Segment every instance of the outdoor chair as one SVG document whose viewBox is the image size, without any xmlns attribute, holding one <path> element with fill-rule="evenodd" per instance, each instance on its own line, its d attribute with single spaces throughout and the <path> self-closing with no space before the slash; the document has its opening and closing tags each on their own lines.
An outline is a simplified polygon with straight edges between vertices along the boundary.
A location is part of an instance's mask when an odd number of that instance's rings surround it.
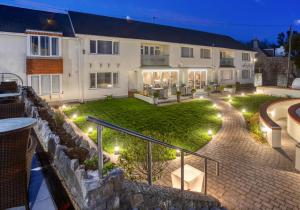
<svg viewBox="0 0 300 210">
<path fill-rule="evenodd" d="M 192 93 L 191 89 L 192 91 L 192 88 L 191 87 L 187 87 L 186 90 L 186 95 L 191 95 Z"/>
<path fill-rule="evenodd" d="M 186 87 L 182 86 L 180 88 L 181 95 L 186 95 Z"/>
<path fill-rule="evenodd" d="M 171 95 L 176 95 L 177 93 L 177 87 L 175 86 L 176 87 L 172 87 L 171 90 Z"/>
<path fill-rule="evenodd" d="M 0 87 L 0 93 L 13 93 L 18 91 L 18 86 L 16 82 L 1 82 Z"/>
<path fill-rule="evenodd" d="M 11 103 L 1 103 L 0 106 L 0 119 L 10 118 L 23 117 L 25 112 L 25 104 L 23 103 L 18 103 L 15 102 Z"/>
<path fill-rule="evenodd" d="M 33 150 L 34 144 L 29 142 L 30 129 L 22 129 L 22 130 L 4 133 L 0 134 L 0 209 L 10 208 L 25 205 L 25 209 L 29 209 L 28 182 L 30 174 L 28 163 L 31 161 L 32 156 L 31 154 L 27 154 L 28 150 L 28 145 L 30 145 L 29 149 L 31 153 Z"/>
</svg>

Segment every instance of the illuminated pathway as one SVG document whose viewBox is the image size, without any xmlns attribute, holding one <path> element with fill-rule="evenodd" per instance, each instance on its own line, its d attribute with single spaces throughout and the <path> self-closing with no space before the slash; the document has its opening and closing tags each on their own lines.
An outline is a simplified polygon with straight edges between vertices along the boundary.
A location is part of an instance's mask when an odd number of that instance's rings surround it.
<svg viewBox="0 0 300 210">
<path fill-rule="evenodd" d="M 227 103 L 216 98 L 211 100 L 213 100 L 218 106 L 223 116 L 223 124 L 221 129 L 213 139 L 203 148 L 198 153 L 206 155 L 220 161 L 220 176 L 214 176 L 215 166 L 213 163 L 208 164 L 208 193 L 219 199 L 224 206 L 228 209 L 240 209 L 244 210 L 249 209 L 300 209 L 300 175 L 294 169 L 295 144 L 283 133 L 283 146 L 282 150 L 277 150 L 273 149 L 267 144 L 263 144 L 255 142 L 247 130 L 245 122 L 240 112 L 232 107 Z M 171 161 L 168 167 L 164 172 L 162 179 L 158 181 L 159 184 L 171 186 L 171 172 L 180 167 L 180 161 L 178 160 Z M 185 163 L 189 164 L 203 171 L 203 160 L 190 156 L 185 158 Z"/>
</svg>

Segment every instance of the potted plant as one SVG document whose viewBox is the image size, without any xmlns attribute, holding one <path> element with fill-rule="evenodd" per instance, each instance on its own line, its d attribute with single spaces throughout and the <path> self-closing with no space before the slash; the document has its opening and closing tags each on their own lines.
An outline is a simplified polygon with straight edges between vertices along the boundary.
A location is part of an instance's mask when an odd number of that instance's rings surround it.
<svg viewBox="0 0 300 210">
<path fill-rule="evenodd" d="M 224 85 L 220 85 L 219 88 L 221 95 L 224 91 L 225 86 Z"/>
<path fill-rule="evenodd" d="M 159 92 L 157 91 L 156 90 L 153 94 L 153 101 L 156 106 L 158 104 Z"/>
<path fill-rule="evenodd" d="M 195 97 L 196 89 L 193 88 L 191 91 L 192 95 L 193 100 Z"/>
<path fill-rule="evenodd" d="M 178 104 L 181 100 L 181 92 L 179 91 L 176 92 L 177 98 L 177 99 Z"/>
<path fill-rule="evenodd" d="M 212 89 L 211 86 L 206 86 L 206 91 L 208 96 L 209 95 Z"/>
</svg>

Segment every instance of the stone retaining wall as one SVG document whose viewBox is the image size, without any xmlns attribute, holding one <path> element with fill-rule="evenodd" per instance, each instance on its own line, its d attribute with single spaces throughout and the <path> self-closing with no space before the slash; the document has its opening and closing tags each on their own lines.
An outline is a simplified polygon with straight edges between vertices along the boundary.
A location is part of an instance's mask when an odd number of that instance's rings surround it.
<svg viewBox="0 0 300 210">
<path fill-rule="evenodd" d="M 203 194 L 185 191 L 185 192 L 172 188 L 157 186 L 150 186 L 146 184 L 129 181 L 124 179 L 123 171 L 119 169 L 112 170 L 105 178 L 100 180 L 97 171 L 86 171 L 83 165 L 80 165 L 77 159 L 70 159 L 66 154 L 64 150 L 65 146 L 61 145 L 59 137 L 52 132 L 49 127 L 47 121 L 41 119 L 38 112 L 38 109 L 32 101 L 25 97 L 25 104 L 27 114 L 37 119 L 37 124 L 34 128 L 39 139 L 46 151 L 50 153 L 53 158 L 53 165 L 62 178 L 68 190 L 72 195 L 71 199 L 77 203 L 79 209 L 97 209 L 101 210 L 112 209 L 199 209 L 205 208 L 218 210 L 220 206 L 219 201 L 212 197 Z M 84 141 L 82 137 L 78 136 L 69 124 L 65 122 L 63 126 L 76 140 L 76 144 L 88 149 L 91 155 L 96 155 L 96 150 L 89 146 L 88 142 Z M 42 106 L 46 107 L 50 114 L 54 114 L 50 106 L 44 101 Z M 39 96 L 35 96 L 40 100 Z"/>
</svg>

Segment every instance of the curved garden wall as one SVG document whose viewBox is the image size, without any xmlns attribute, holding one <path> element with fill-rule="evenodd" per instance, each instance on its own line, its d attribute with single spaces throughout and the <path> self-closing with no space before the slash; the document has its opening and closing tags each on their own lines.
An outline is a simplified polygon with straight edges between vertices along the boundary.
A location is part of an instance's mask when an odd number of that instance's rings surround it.
<svg viewBox="0 0 300 210">
<path fill-rule="evenodd" d="M 287 118 L 288 116 L 288 108 L 295 104 L 300 103 L 300 99 L 282 99 L 274 102 L 267 103 L 261 106 L 260 111 L 260 122 L 263 128 L 263 130 L 266 134 L 266 137 L 269 144 L 274 148 L 280 148 L 281 146 L 281 128 L 275 121 L 283 118 Z"/>
<path fill-rule="evenodd" d="M 294 105 L 290 107 L 289 107 L 288 111 L 287 120 L 287 130 L 288 134 L 298 142 L 300 143 L 300 107 L 300 103 Z"/>
</svg>

